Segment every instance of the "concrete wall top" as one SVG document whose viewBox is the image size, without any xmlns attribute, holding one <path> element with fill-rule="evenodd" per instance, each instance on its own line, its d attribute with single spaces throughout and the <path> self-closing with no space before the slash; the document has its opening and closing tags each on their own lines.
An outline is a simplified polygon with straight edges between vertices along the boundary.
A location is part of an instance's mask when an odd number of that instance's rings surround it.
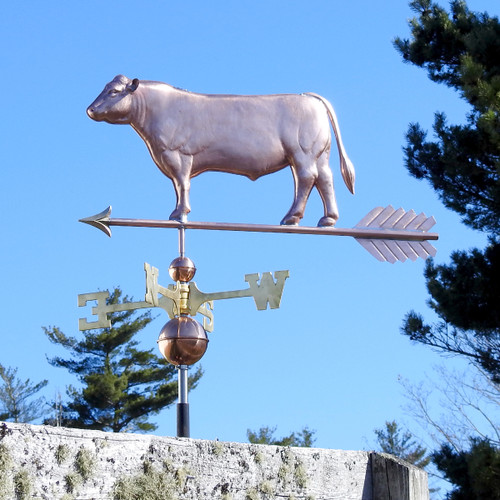
<svg viewBox="0 0 500 500">
<path fill-rule="evenodd" d="M 93 499 L 140 500 L 203 500 L 207 499 L 238 500 L 282 499 L 301 500 L 428 500 L 427 473 L 391 457 L 363 451 L 346 451 L 311 448 L 293 448 L 122 433 L 111 433 L 5 422 L 0 425 L 0 499 L 5 500 L 25 498 L 75 500 Z"/>
</svg>

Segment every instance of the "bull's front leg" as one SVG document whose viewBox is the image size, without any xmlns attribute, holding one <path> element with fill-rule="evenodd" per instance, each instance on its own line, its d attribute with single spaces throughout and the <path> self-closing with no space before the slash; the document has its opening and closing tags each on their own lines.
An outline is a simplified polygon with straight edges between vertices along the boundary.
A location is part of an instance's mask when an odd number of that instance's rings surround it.
<svg viewBox="0 0 500 500">
<path fill-rule="evenodd" d="M 188 214 L 191 210 L 189 201 L 190 179 L 189 175 L 187 178 L 173 179 L 174 189 L 175 189 L 177 201 L 175 210 L 170 214 L 169 219 L 172 220 L 176 220 L 180 222 L 186 222 Z"/>
<path fill-rule="evenodd" d="M 172 180 L 176 196 L 176 206 L 174 211 L 170 214 L 169 219 L 181 222 L 186 222 L 188 213 L 191 211 L 189 199 L 190 182 L 193 159 L 192 156 L 183 155 L 178 152 L 169 152 L 164 154 L 165 159 L 168 160 L 168 175 Z"/>
</svg>

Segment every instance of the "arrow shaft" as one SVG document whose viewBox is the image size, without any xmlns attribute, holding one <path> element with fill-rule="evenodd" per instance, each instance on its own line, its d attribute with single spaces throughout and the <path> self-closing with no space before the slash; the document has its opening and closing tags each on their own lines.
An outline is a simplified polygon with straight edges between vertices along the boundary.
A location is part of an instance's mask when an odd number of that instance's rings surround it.
<svg viewBox="0 0 500 500">
<path fill-rule="evenodd" d="M 205 230 L 235 231 L 294 234 L 306 234 L 325 235 L 346 236 L 365 239 L 376 239 L 399 240 L 413 241 L 438 240 L 438 234 L 415 230 L 406 230 L 358 228 L 313 227 L 236 223 L 214 222 L 197 222 L 195 221 L 181 222 L 170 220 L 137 219 L 117 218 L 110 218 L 103 223 L 109 226 L 143 227 L 156 228 L 198 229 Z"/>
</svg>

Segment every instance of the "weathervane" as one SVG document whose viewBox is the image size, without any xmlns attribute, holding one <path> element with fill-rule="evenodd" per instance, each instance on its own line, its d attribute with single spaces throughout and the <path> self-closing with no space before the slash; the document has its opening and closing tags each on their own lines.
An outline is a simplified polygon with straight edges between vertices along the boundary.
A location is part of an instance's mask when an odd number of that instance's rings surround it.
<svg viewBox="0 0 500 500">
<path fill-rule="evenodd" d="M 166 311 L 170 319 L 161 330 L 158 343 L 162 355 L 179 369 L 179 397 L 177 421 L 177 436 L 189 438 L 189 408 L 187 398 L 187 369 L 205 354 L 208 341 L 207 332 L 213 332 L 213 301 L 241 297 L 253 297 L 258 310 L 279 307 L 288 271 L 245 275 L 247 287 L 239 290 L 207 293 L 201 292 L 192 280 L 196 271 L 194 264 L 185 254 L 185 230 L 192 229 L 312 234 L 317 235 L 352 236 L 379 261 L 394 262 L 434 256 L 437 250 L 427 240 L 438 240 L 438 234 L 428 232 L 435 223 L 434 218 L 390 206 L 375 208 L 352 229 L 334 228 L 339 215 L 333 187 L 333 179 L 329 164 L 332 125 L 340 158 L 340 170 L 346 186 L 354 194 L 355 172 L 343 146 L 337 119 L 333 106 L 324 98 L 314 93 L 255 96 L 211 95 L 191 93 L 160 82 L 132 80 L 120 75 L 112 80 L 86 111 L 90 118 L 114 124 L 130 124 L 145 142 L 154 161 L 161 171 L 172 180 L 177 200 L 176 207 L 167 220 L 111 218 L 111 207 L 96 215 L 80 220 L 100 229 L 111 237 L 111 226 L 174 228 L 179 231 L 179 256 L 170 263 L 169 274 L 175 283 L 165 287 L 159 284 L 159 270 L 145 263 L 146 291 L 144 301 L 108 305 L 109 292 L 97 292 L 78 295 L 78 305 L 82 307 L 93 301 L 92 313 L 97 318 L 92 321 L 80 319 L 79 330 L 110 327 L 109 312 L 158 307 Z M 290 165 L 295 183 L 293 204 L 279 225 L 188 221 L 190 179 L 206 171 L 220 171 L 243 175 L 253 180 L 281 169 Z M 323 202 L 324 212 L 316 227 L 298 226 L 313 186 L 317 188 Z M 204 316 L 202 324 L 193 318 L 198 314 Z"/>
</svg>

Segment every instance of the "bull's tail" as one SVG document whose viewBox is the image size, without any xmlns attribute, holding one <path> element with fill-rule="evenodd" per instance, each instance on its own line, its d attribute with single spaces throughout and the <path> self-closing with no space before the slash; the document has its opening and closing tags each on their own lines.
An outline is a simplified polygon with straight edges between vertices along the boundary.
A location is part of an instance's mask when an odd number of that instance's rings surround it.
<svg viewBox="0 0 500 500">
<path fill-rule="evenodd" d="M 353 164 L 346 154 L 345 149 L 343 145 L 337 118 L 333 107 L 328 100 L 317 94 L 308 92 L 303 95 L 313 96 L 321 101 L 325 106 L 330 119 L 335 136 L 338 148 L 340 159 L 340 167 L 342 176 L 346 185 L 351 193 L 354 194 L 355 190 L 354 188 L 355 184 L 355 172 Z"/>
</svg>

